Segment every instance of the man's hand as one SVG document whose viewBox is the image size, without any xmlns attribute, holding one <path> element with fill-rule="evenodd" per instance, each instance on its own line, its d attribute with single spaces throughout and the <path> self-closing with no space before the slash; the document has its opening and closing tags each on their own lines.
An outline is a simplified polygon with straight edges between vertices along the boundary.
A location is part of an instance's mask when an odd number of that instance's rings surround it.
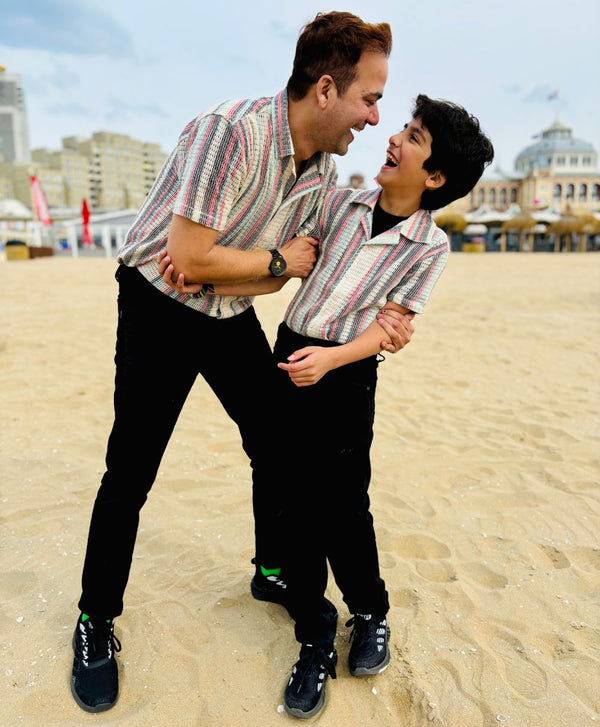
<svg viewBox="0 0 600 727">
<path fill-rule="evenodd" d="M 166 249 L 159 254 L 159 259 L 158 271 L 164 281 L 170 288 L 183 295 L 196 293 L 202 290 L 203 284 L 194 283 L 186 285 L 183 273 L 179 273 L 177 280 L 173 280 L 172 276 L 174 272 L 174 268 L 168 255 Z"/>
<path fill-rule="evenodd" d="M 291 380 L 296 386 L 301 387 L 309 386 L 314 384 L 318 381 L 330 370 L 335 367 L 332 364 L 332 353 L 335 349 L 316 346 L 308 346 L 293 352 L 288 358 L 288 363 L 281 362 L 276 365 L 287 372 Z"/>
<path fill-rule="evenodd" d="M 412 312 L 403 313 L 389 308 L 384 308 L 377 314 L 376 319 L 378 323 L 389 336 L 391 339 L 391 343 L 386 339 L 382 340 L 381 345 L 381 349 L 391 353 L 396 353 L 409 343 L 414 332 L 414 328 L 411 322 L 415 314 Z"/>
<path fill-rule="evenodd" d="M 285 259 L 287 267 L 285 275 L 288 277 L 306 278 L 312 270 L 317 257 L 318 249 L 318 241 L 310 237 L 296 237 L 289 241 L 279 250 Z"/>
</svg>

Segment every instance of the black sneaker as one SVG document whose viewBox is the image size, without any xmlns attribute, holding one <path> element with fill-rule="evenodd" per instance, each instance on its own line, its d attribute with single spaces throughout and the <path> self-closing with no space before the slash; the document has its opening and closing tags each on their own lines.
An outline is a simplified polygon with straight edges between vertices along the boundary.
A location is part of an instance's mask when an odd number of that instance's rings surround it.
<svg viewBox="0 0 600 727">
<path fill-rule="evenodd" d="M 74 658 L 71 682 L 71 688 L 74 699 L 83 710 L 90 712 L 100 712 L 110 709 L 118 700 L 118 667 L 113 653 L 121 651 L 121 645 L 114 633 L 113 622 L 88 618 L 85 622 L 79 617 L 73 637 Z"/>
<path fill-rule="evenodd" d="M 385 618 L 369 615 L 357 614 L 347 622 L 346 626 L 354 625 L 350 636 L 351 646 L 349 653 L 349 668 L 352 676 L 366 676 L 378 674 L 384 670 L 390 663 L 389 639 L 391 633 Z"/>
<path fill-rule="evenodd" d="M 266 601 L 282 605 L 287 608 L 288 602 L 286 582 L 278 576 L 271 575 L 266 577 L 258 569 L 250 584 L 253 597 L 258 600 L 262 601 Z"/>
<path fill-rule="evenodd" d="M 296 717 L 306 719 L 316 715 L 324 704 L 325 696 L 325 680 L 329 674 L 334 680 L 336 677 L 335 666 L 337 662 L 337 655 L 332 646 L 330 650 L 319 647 L 315 647 L 309 644 L 303 644 L 301 648 L 299 658 L 292 670 L 292 675 L 284 691 L 284 706 L 287 713 Z"/>
</svg>

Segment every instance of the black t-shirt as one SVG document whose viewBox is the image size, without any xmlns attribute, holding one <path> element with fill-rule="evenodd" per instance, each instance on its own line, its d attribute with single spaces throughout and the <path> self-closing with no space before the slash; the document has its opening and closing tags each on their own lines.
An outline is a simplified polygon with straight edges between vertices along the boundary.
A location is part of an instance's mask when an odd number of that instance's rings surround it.
<svg viewBox="0 0 600 727">
<path fill-rule="evenodd" d="M 403 216 L 395 216 L 385 211 L 381 208 L 379 200 L 378 200 L 374 209 L 373 215 L 372 234 L 372 238 L 390 229 L 408 217 Z"/>
</svg>

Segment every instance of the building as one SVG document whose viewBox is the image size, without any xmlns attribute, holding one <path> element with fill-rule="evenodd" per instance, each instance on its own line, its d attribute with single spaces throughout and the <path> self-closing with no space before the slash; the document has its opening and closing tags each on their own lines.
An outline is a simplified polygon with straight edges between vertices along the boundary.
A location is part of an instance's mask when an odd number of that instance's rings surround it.
<svg viewBox="0 0 600 727">
<path fill-rule="evenodd" d="M 522 211 L 531 213 L 549 210 L 559 215 L 568 211 L 575 213 L 600 213 L 600 172 L 598 168 L 598 155 L 592 144 L 574 137 L 571 129 L 557 119 L 550 127 L 539 134 L 535 143 L 524 148 L 516 157 L 514 170 L 508 174 L 497 166 L 487 171 L 469 196 L 460 201 L 455 209 L 464 212 L 472 212 L 485 206 L 488 211 L 504 212 L 516 206 Z"/>
<path fill-rule="evenodd" d="M 152 185 L 166 157 L 157 144 L 138 141 L 124 134 L 101 131 L 93 134 L 91 138 L 66 137 L 62 139 L 63 147 L 60 151 L 41 148 L 32 150 L 29 163 L 0 161 L 0 198 L 13 197 L 31 208 L 30 176 L 36 175 L 43 189 L 50 208 L 65 214 L 79 212 L 83 199 L 87 199 L 91 210 L 95 212 L 106 212 L 140 207 Z"/>
<path fill-rule="evenodd" d="M 0 65 L 0 160 L 19 163 L 26 163 L 30 161 L 29 141 L 24 91 L 21 85 L 19 75 L 6 73 L 4 67 Z"/>
<path fill-rule="evenodd" d="M 102 211 L 135 208 L 141 206 L 157 175 L 166 157 L 157 144 L 143 142 L 133 139 L 127 135 L 104 131 L 100 131 L 93 134 L 91 138 L 85 139 L 74 137 L 63 138 L 63 147 L 77 153 L 88 160 L 89 200 L 91 210 Z"/>
</svg>

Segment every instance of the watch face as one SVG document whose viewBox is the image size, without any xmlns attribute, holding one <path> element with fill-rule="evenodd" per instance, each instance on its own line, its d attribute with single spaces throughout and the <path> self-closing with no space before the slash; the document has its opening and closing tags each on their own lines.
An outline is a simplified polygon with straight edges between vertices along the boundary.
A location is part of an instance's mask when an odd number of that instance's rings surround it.
<svg viewBox="0 0 600 727">
<path fill-rule="evenodd" d="M 271 273 L 274 277 L 278 277 L 282 276 L 285 272 L 287 267 L 286 263 L 284 259 L 281 255 L 277 255 L 272 261 L 270 265 L 270 269 Z"/>
</svg>

